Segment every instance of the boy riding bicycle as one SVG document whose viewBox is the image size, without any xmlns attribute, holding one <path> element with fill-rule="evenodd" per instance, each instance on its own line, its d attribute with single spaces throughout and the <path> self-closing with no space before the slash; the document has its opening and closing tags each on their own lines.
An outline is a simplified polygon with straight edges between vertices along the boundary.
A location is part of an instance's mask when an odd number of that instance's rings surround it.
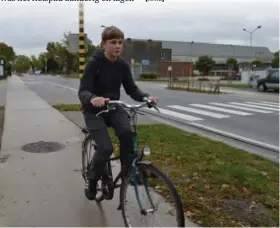
<svg viewBox="0 0 280 228">
<path fill-rule="evenodd" d="M 85 68 L 83 77 L 80 82 L 78 96 L 81 102 L 86 126 L 89 132 L 97 146 L 97 150 L 90 164 L 90 170 L 86 178 L 86 197 L 91 200 L 95 199 L 96 193 L 96 185 L 102 174 L 107 161 L 113 153 L 113 148 L 111 140 L 107 130 L 107 126 L 112 126 L 120 141 L 120 157 L 122 168 L 125 169 L 131 165 L 133 157 L 131 153 L 133 148 L 131 128 L 128 113 L 121 107 L 117 107 L 115 110 L 97 117 L 96 114 L 104 109 L 105 102 L 111 100 L 120 100 L 120 89 L 122 84 L 128 95 L 136 101 L 141 102 L 147 97 L 157 104 L 158 99 L 154 97 L 150 97 L 148 93 L 143 93 L 137 86 L 134 81 L 129 66 L 120 56 L 123 47 L 124 33 L 114 26 L 106 27 L 102 33 L 102 40 L 101 45 L 105 51 L 96 52 L 87 63 Z"/>
</svg>

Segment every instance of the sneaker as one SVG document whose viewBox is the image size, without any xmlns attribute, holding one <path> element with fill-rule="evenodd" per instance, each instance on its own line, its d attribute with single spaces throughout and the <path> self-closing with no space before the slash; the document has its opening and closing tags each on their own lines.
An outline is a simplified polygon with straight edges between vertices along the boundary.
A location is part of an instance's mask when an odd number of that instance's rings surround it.
<svg viewBox="0 0 280 228">
<path fill-rule="evenodd" d="M 97 192 L 97 181 L 94 181 L 96 180 L 86 178 L 85 183 L 85 195 L 88 200 L 95 200 L 95 199 Z"/>
</svg>

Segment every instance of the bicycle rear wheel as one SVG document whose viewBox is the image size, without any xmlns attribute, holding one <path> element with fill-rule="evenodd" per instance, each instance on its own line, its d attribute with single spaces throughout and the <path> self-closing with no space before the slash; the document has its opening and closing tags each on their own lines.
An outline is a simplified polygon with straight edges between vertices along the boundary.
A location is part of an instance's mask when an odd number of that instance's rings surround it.
<svg viewBox="0 0 280 228">
<path fill-rule="evenodd" d="M 147 224 L 142 224 L 142 219 L 149 220 L 151 216 L 156 217 L 155 213 L 159 213 L 157 216 L 161 222 L 153 226 L 160 227 L 158 226 L 171 227 L 185 227 L 185 220 L 183 206 L 180 197 L 177 192 L 172 182 L 168 179 L 166 175 L 157 168 L 151 164 L 137 163 L 137 174 L 138 172 L 137 183 L 138 181 L 137 187 L 139 191 L 139 198 L 142 205 L 142 209 L 148 210 L 148 214 L 142 214 L 139 206 L 134 187 L 130 184 L 132 176 L 132 168 L 128 173 L 125 179 L 122 183 L 120 195 L 121 208 L 124 221 L 126 227 L 136 226 L 140 227 L 144 225 L 145 228 L 151 226 Z M 135 203 L 136 214 L 141 217 L 140 222 L 134 222 L 135 216 L 129 216 L 133 209 L 128 209 L 131 203 Z M 152 195 L 155 195 L 156 197 L 165 201 L 163 206 L 160 207 L 156 204 Z M 141 192 L 144 192 L 148 199 L 148 203 L 144 203 L 143 199 L 140 199 Z M 128 195 L 132 195 L 132 202 L 128 202 Z M 152 179 L 146 182 L 147 178 L 151 178 Z M 173 220 L 174 220 L 174 224 L 171 224 Z M 142 187 L 143 191 L 140 190 Z"/>
<path fill-rule="evenodd" d="M 88 135 L 84 141 L 83 143 L 82 150 L 82 168 L 81 173 L 82 171 L 82 176 L 86 182 L 86 176 L 90 166 L 91 159 L 92 159 L 97 148 L 96 147 L 95 143 L 92 139 L 90 135 Z M 95 201 L 100 202 L 105 199 L 104 198 L 101 188 L 102 188 L 102 185 L 101 180 L 99 180 L 97 186 L 97 192 L 96 196 Z"/>
</svg>

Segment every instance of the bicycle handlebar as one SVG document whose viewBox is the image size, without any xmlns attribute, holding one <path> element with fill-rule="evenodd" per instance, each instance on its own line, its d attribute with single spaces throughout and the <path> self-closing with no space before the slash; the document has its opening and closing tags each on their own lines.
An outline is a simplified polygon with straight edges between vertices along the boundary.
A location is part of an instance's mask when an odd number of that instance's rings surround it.
<svg viewBox="0 0 280 228">
<path fill-rule="evenodd" d="M 141 108 L 146 106 L 150 108 L 155 108 L 159 113 L 159 109 L 157 108 L 155 103 L 154 103 L 150 100 L 147 99 L 149 98 L 144 98 L 144 102 L 140 103 L 142 104 L 132 105 L 128 104 L 122 101 L 117 100 L 113 101 L 107 101 L 105 104 L 105 105 L 107 108 L 106 110 L 102 110 L 102 111 L 96 114 L 96 116 L 98 116 L 104 113 L 106 113 L 112 110 L 115 110 L 116 106 L 121 106 L 125 108 L 130 110 L 134 110 L 136 111 Z"/>
</svg>

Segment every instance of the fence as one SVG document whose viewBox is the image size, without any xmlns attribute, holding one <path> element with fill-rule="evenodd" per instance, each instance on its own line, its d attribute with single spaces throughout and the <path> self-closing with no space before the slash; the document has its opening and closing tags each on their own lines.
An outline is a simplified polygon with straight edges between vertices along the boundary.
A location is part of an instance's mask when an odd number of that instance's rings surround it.
<svg viewBox="0 0 280 228">
<path fill-rule="evenodd" d="M 220 80 L 204 81 L 196 80 L 189 77 L 185 78 L 180 80 L 172 78 L 169 80 L 168 84 L 168 88 L 174 90 L 179 90 L 194 91 L 205 92 L 216 93 L 220 93 Z"/>
<path fill-rule="evenodd" d="M 135 64 L 130 64 L 131 71 L 134 78 L 138 78 L 141 74 L 146 73 L 155 73 L 159 75 L 159 67 L 161 67 L 157 64 L 151 64 L 147 66 L 144 66 L 139 63 L 133 63 Z"/>
</svg>

